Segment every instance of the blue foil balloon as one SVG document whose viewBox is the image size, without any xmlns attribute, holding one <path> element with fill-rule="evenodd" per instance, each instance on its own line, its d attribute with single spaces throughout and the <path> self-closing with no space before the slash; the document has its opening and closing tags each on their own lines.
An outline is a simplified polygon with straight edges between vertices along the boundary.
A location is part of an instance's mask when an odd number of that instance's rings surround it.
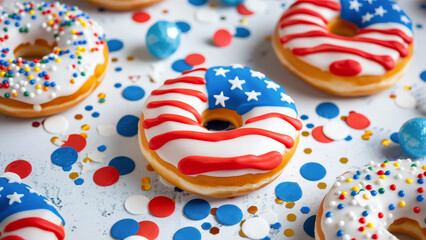
<svg viewBox="0 0 426 240">
<path fill-rule="evenodd" d="M 151 54 L 158 58 L 162 59 L 166 58 L 175 52 L 178 48 L 180 44 L 180 31 L 178 27 L 175 23 L 164 21 L 158 21 L 152 26 L 150 28 L 147 33 L 146 38 L 146 44 L 148 49 Z"/>
<path fill-rule="evenodd" d="M 408 154 L 414 157 L 420 158 L 426 156 L 426 118 L 414 118 L 404 123 L 400 130 L 399 135 L 399 142 L 403 150 Z"/>
<path fill-rule="evenodd" d="M 227 5 L 237 5 L 243 2 L 245 0 L 222 0 L 223 3 Z"/>
</svg>

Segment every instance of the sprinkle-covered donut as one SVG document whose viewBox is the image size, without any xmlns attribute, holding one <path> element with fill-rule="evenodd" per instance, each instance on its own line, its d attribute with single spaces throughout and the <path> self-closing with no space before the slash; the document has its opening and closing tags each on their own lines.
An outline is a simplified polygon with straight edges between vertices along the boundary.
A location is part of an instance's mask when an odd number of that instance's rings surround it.
<svg viewBox="0 0 426 240">
<path fill-rule="evenodd" d="M 101 27 L 86 14 L 76 7 L 58 3 L 29 2 L 29 3 L 17 3 L 2 10 L 0 18 L 0 113 L 21 117 L 31 117 L 49 115 L 65 110 L 77 104 L 90 94 L 102 80 L 108 63 L 108 52 Z"/>
<path fill-rule="evenodd" d="M 65 222 L 52 203 L 44 197 L 40 195 L 27 185 L 23 184 L 19 176 L 13 173 L 6 173 L 0 177 L 0 239 L 5 240 L 63 240 L 65 236 L 64 226 Z"/>
<path fill-rule="evenodd" d="M 382 240 L 397 239 L 393 234 L 404 234 L 420 240 L 426 239 L 426 204 L 424 193 L 426 173 L 426 165 L 421 165 L 419 161 L 414 162 L 408 160 L 387 161 L 380 163 L 370 162 L 369 165 L 353 172 L 348 172 L 338 178 L 337 182 L 333 185 L 321 204 L 316 220 L 316 240 L 341 239 L 345 240 L 378 239 Z"/>
<path fill-rule="evenodd" d="M 147 160 L 158 173 L 169 182 L 184 190 L 201 195 L 216 197 L 224 197 L 240 195 L 253 191 L 267 184 L 278 177 L 294 152 L 298 142 L 299 131 L 303 126 L 297 118 L 297 111 L 294 103 L 281 86 L 269 79 L 263 74 L 241 65 L 221 66 L 184 72 L 181 77 L 168 80 L 158 89 L 153 91 L 146 101 L 140 123 L 139 132 L 141 148 Z M 236 128 L 228 131 L 215 131 L 206 129 L 203 125 L 214 120 L 228 121 Z"/>
<path fill-rule="evenodd" d="M 117 10 L 122 11 L 129 10 L 146 7 L 148 6 L 163 1 L 161 0 L 85 0 L 95 5 L 105 8 L 113 10 Z"/>
<path fill-rule="evenodd" d="M 282 16 L 278 22 L 274 36 L 274 48 L 281 62 L 292 72 L 316 88 L 333 94 L 345 96 L 354 96 L 371 94 L 390 87 L 398 81 L 405 71 L 413 52 L 413 39 L 412 22 L 396 2 L 389 0 L 297 0 Z"/>
</svg>

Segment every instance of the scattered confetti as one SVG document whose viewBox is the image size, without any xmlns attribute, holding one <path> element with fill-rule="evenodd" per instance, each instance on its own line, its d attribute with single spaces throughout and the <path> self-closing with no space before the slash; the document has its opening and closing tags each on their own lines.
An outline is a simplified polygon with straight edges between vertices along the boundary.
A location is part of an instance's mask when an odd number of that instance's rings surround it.
<svg viewBox="0 0 426 240">
<path fill-rule="evenodd" d="M 98 133 L 100 136 L 107 137 L 113 136 L 117 134 L 116 127 L 113 125 L 98 125 L 97 128 Z"/>
<path fill-rule="evenodd" d="M 126 115 L 121 118 L 117 124 L 117 132 L 122 136 L 127 137 L 131 137 L 137 135 L 138 129 L 139 118 L 135 116 L 131 115 Z"/>
<path fill-rule="evenodd" d="M 127 198 L 127 200 L 125 202 L 125 208 L 129 213 L 137 215 L 143 214 L 148 212 L 148 206 L 149 200 L 146 196 L 142 195 L 134 195 Z"/>
<path fill-rule="evenodd" d="M 85 148 L 87 143 L 86 139 L 82 136 L 78 134 L 73 134 L 69 135 L 67 140 L 65 141 L 61 147 L 70 147 L 74 148 L 77 152 L 80 152 Z"/>
<path fill-rule="evenodd" d="M 112 52 L 118 51 L 122 49 L 124 45 L 122 41 L 117 39 L 112 39 L 107 41 L 108 49 L 111 53 Z"/>
<path fill-rule="evenodd" d="M 204 8 L 197 10 L 197 12 L 195 14 L 195 19 L 200 22 L 206 24 L 215 23 L 219 21 L 219 16 L 216 11 L 213 10 L 208 8 Z"/>
<path fill-rule="evenodd" d="M 345 139 L 348 135 L 349 134 L 349 130 L 347 126 L 344 122 L 339 119 L 335 119 L 337 120 L 333 120 L 327 123 L 323 126 L 322 130 L 325 136 L 330 139 L 337 141 Z"/>
<path fill-rule="evenodd" d="M 227 205 L 223 205 L 218 208 L 217 209 L 215 214 L 216 218 L 221 224 L 230 226 L 233 225 L 237 224 L 241 221 L 243 217 L 243 213 L 239 207 L 235 205 L 229 204 L 225 204 Z"/>
<path fill-rule="evenodd" d="M 213 37 L 213 41 L 216 46 L 221 47 L 225 47 L 230 45 L 232 41 L 233 36 L 232 35 L 228 30 L 224 29 L 220 29 L 216 31 Z"/>
<path fill-rule="evenodd" d="M 177 27 L 178 26 L 182 33 L 185 33 L 190 31 L 191 27 L 189 23 L 183 21 L 180 21 L 176 22 Z"/>
<path fill-rule="evenodd" d="M 250 16 L 254 14 L 255 13 L 247 9 L 245 5 L 242 3 L 238 5 L 237 8 L 238 13 L 245 16 Z"/>
<path fill-rule="evenodd" d="M 133 13 L 132 18 L 135 22 L 139 23 L 143 23 L 148 22 L 151 18 L 150 14 L 148 12 L 142 11 L 138 11 Z"/>
<path fill-rule="evenodd" d="M 248 29 L 244 27 L 237 27 L 236 30 L 236 32 L 234 36 L 240 38 L 246 38 L 250 36 L 250 32 L 249 29 Z"/>
<path fill-rule="evenodd" d="M 93 179 L 96 184 L 103 187 L 110 186 L 114 184 L 118 181 L 120 175 L 117 169 L 113 167 L 108 166 L 98 169 L 94 174 Z"/>
<path fill-rule="evenodd" d="M 212 224 L 208 222 L 204 222 L 201 226 L 202 229 L 205 230 L 210 230 L 208 229 L 212 228 Z"/>
<path fill-rule="evenodd" d="M 284 235 L 288 237 L 292 237 L 294 234 L 294 230 L 292 229 L 285 229 L 284 231 Z"/>
<path fill-rule="evenodd" d="M 305 214 L 309 214 L 311 211 L 311 209 L 309 207 L 305 206 L 300 209 L 301 213 Z"/>
<path fill-rule="evenodd" d="M 399 136 L 398 138 L 399 134 L 398 132 L 395 132 L 391 134 L 390 137 L 391 140 L 396 143 L 399 143 Z"/>
<path fill-rule="evenodd" d="M 125 99 L 131 101 L 137 101 L 141 99 L 145 96 L 145 92 L 141 87 L 137 86 L 128 86 L 123 90 L 122 94 Z"/>
<path fill-rule="evenodd" d="M 258 216 L 266 220 L 269 224 L 273 224 L 277 222 L 278 222 L 278 217 L 277 213 L 271 210 L 268 211 L 266 211 Z"/>
<path fill-rule="evenodd" d="M 258 217 L 254 217 L 245 221 L 242 226 L 242 230 L 245 235 L 250 238 L 255 239 L 261 239 L 267 236 L 270 230 L 270 227 L 267 221 L 262 218 Z"/>
<path fill-rule="evenodd" d="M 208 0 L 188 0 L 189 3 L 195 6 L 201 6 L 207 3 Z"/>
<path fill-rule="evenodd" d="M 251 214 L 255 214 L 258 210 L 259 209 L 255 206 L 251 206 L 246 210 Z"/>
<path fill-rule="evenodd" d="M 313 238 L 315 238 L 315 227 L 316 215 L 312 215 L 314 216 L 310 216 L 305 222 L 304 221 L 303 228 L 306 234 Z"/>
<path fill-rule="evenodd" d="M 63 148 L 59 148 L 52 153 L 51 156 L 52 163 L 58 166 L 63 167 L 69 167 L 73 165 L 78 159 L 78 155 L 77 151 L 73 148 L 69 147 L 61 147 Z"/>
<path fill-rule="evenodd" d="M 320 180 L 324 178 L 326 174 L 326 168 L 320 164 L 315 162 L 310 162 L 305 164 L 300 168 L 300 172 L 303 177 L 308 180 L 312 181 L 316 181 Z"/>
<path fill-rule="evenodd" d="M 333 140 L 325 136 L 323 132 L 323 126 L 317 126 L 319 127 L 315 127 L 312 131 L 312 134 L 313 138 L 319 142 L 324 143 L 328 143 L 333 142 Z"/>
<path fill-rule="evenodd" d="M 141 236 L 142 236 L 148 239 L 149 240 L 155 240 L 158 236 L 160 231 L 158 225 L 155 223 L 151 221 L 143 221 L 139 222 L 139 231 L 135 234 Z"/>
<path fill-rule="evenodd" d="M 201 220 L 205 218 L 209 215 L 211 209 L 210 204 L 206 201 L 202 199 L 193 199 L 188 202 L 184 207 L 183 211 L 186 217 L 193 220 Z"/>
<path fill-rule="evenodd" d="M 30 175 L 32 171 L 32 166 L 28 161 L 24 160 L 17 160 L 10 163 L 6 166 L 5 172 L 9 172 L 17 174 L 21 179 L 24 179 Z"/>
<path fill-rule="evenodd" d="M 137 233 L 139 229 L 139 225 L 138 222 L 132 219 L 122 219 L 114 224 L 111 229 L 111 235 L 116 238 L 120 239 L 124 239 Z"/>
<path fill-rule="evenodd" d="M 351 111 L 347 117 L 346 120 L 347 123 L 351 128 L 361 130 L 365 129 L 370 126 L 370 122 L 369 119 L 362 114 L 352 111 Z"/>
<path fill-rule="evenodd" d="M 185 62 L 185 60 L 181 59 L 177 60 L 172 64 L 172 69 L 177 72 L 183 72 L 189 70 L 191 70 L 193 67 Z"/>
<path fill-rule="evenodd" d="M 204 56 L 200 54 L 194 53 L 195 54 L 190 54 L 184 59 L 185 63 L 186 63 L 191 66 L 195 66 L 203 64 L 205 62 L 205 58 Z"/>
<path fill-rule="evenodd" d="M 180 229 L 174 234 L 173 239 L 174 240 L 201 240 L 201 234 L 199 230 L 193 227 L 185 227 Z"/>
<path fill-rule="evenodd" d="M 133 160 L 128 157 L 124 156 L 120 156 L 113 158 L 109 163 L 108 165 L 117 169 L 118 170 L 120 175 L 126 175 L 132 172 L 135 168 L 135 164 Z"/>
<path fill-rule="evenodd" d="M 339 108 L 333 103 L 329 102 L 325 102 L 320 104 L 316 107 L 316 111 L 318 115 L 325 118 L 330 119 L 337 117 L 339 113 Z"/>
<path fill-rule="evenodd" d="M 302 190 L 298 184 L 293 182 L 283 182 L 279 184 L 278 184 L 275 189 L 275 193 L 278 198 L 286 202 L 294 202 L 298 200 L 302 197 Z"/>
<path fill-rule="evenodd" d="M 55 115 L 46 119 L 43 123 L 44 129 L 48 132 L 52 134 L 57 134 L 65 132 L 68 128 L 69 127 L 69 123 L 67 119 L 64 117 L 60 115 Z"/>
<path fill-rule="evenodd" d="M 175 210 L 175 202 L 171 199 L 167 197 L 161 196 L 157 196 L 150 201 L 148 207 L 151 214 L 157 217 L 158 217 L 162 218 L 167 217 L 173 214 Z"/>
<path fill-rule="evenodd" d="M 416 105 L 416 99 L 406 91 L 404 90 L 399 90 L 398 92 L 397 90 L 395 101 L 396 105 L 402 108 L 414 108 Z"/>
</svg>

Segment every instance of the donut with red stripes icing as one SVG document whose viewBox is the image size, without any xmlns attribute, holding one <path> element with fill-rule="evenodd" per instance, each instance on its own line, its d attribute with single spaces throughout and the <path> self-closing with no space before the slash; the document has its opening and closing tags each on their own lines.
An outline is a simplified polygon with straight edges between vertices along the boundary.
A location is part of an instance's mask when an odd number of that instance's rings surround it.
<svg viewBox="0 0 426 240">
<path fill-rule="evenodd" d="M 40 195 L 27 185 L 22 183 L 20 177 L 13 173 L 6 173 L 0 177 L 0 231 L 2 240 L 22 240 L 26 239 L 61 240 L 65 239 L 65 232 L 63 227 L 66 223 L 55 207 L 48 199 Z"/>
<path fill-rule="evenodd" d="M 302 126 L 301 122 L 297 119 L 297 111 L 293 100 L 286 93 L 282 87 L 268 78 L 263 74 L 241 64 L 231 66 L 219 66 L 208 69 L 198 69 L 184 73 L 181 77 L 165 81 L 161 87 L 153 91 L 146 101 L 143 112 L 142 130 L 150 151 L 154 151 L 161 159 L 177 168 L 180 173 L 190 176 L 230 177 L 265 173 L 276 168 L 281 164 L 284 154 L 294 147 L 296 138 Z M 214 131 L 206 129 L 203 125 L 203 112 L 210 110 L 222 109 L 222 108 L 234 111 L 241 116 L 243 123 L 241 127 L 228 131 Z"/>
<path fill-rule="evenodd" d="M 302 61 L 325 72 L 329 72 L 334 76 L 348 78 L 367 76 L 382 76 L 396 68 L 400 60 L 410 57 L 410 48 L 413 42 L 412 22 L 397 3 L 387 0 L 297 0 L 281 17 L 277 26 L 278 40 L 282 48 L 291 50 L 291 54 Z M 353 36 L 344 36 L 332 33 L 329 25 L 337 19 L 348 22 L 357 28 Z"/>
</svg>

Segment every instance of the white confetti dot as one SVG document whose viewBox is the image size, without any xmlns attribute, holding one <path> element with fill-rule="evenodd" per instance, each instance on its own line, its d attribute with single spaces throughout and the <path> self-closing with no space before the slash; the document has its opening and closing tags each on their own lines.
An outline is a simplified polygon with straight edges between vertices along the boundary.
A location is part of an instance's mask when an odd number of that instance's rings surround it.
<svg viewBox="0 0 426 240">
<path fill-rule="evenodd" d="M 145 196 L 143 195 L 134 195 L 130 197 L 125 201 L 125 208 L 129 213 L 137 215 L 147 213 L 148 211 L 148 204 L 150 200 Z"/>
<path fill-rule="evenodd" d="M 44 121 L 44 129 L 48 132 L 53 134 L 57 134 L 65 132 L 68 128 L 69 127 L 69 123 L 67 119 L 65 117 L 58 115 L 54 116 L 52 116 L 48 118 Z"/>
<path fill-rule="evenodd" d="M 149 240 L 147 238 L 137 235 L 133 235 L 135 236 L 130 236 L 124 239 L 125 240 Z"/>
<path fill-rule="evenodd" d="M 323 131 L 324 135 L 333 140 L 337 141 L 345 139 L 348 135 L 349 131 L 347 126 L 344 122 L 339 119 L 335 120 L 334 120 L 328 123 L 323 126 Z"/>
<path fill-rule="evenodd" d="M 396 105 L 402 108 L 414 108 L 416 105 L 416 99 L 412 96 L 406 91 L 400 90 L 401 91 L 397 91 L 395 101 Z"/>
<path fill-rule="evenodd" d="M 100 136 L 107 137 L 113 136 L 117 134 L 116 129 L 117 128 L 113 125 L 99 125 L 98 127 L 97 125 L 97 130 Z"/>
<path fill-rule="evenodd" d="M 270 227 L 268 223 L 265 219 L 258 217 L 254 217 L 245 221 L 242 226 L 242 230 L 247 237 L 254 239 L 261 239 L 267 236 L 270 230 Z"/>
<path fill-rule="evenodd" d="M 214 10 L 206 8 L 201 8 L 203 9 L 199 9 L 195 14 L 195 18 L 200 22 L 205 23 L 215 23 L 219 21 L 219 15 Z"/>
<path fill-rule="evenodd" d="M 274 224 L 278 222 L 278 217 L 277 213 L 271 210 L 268 211 L 263 213 L 259 215 L 259 217 L 264 219 L 270 224 Z"/>
</svg>

